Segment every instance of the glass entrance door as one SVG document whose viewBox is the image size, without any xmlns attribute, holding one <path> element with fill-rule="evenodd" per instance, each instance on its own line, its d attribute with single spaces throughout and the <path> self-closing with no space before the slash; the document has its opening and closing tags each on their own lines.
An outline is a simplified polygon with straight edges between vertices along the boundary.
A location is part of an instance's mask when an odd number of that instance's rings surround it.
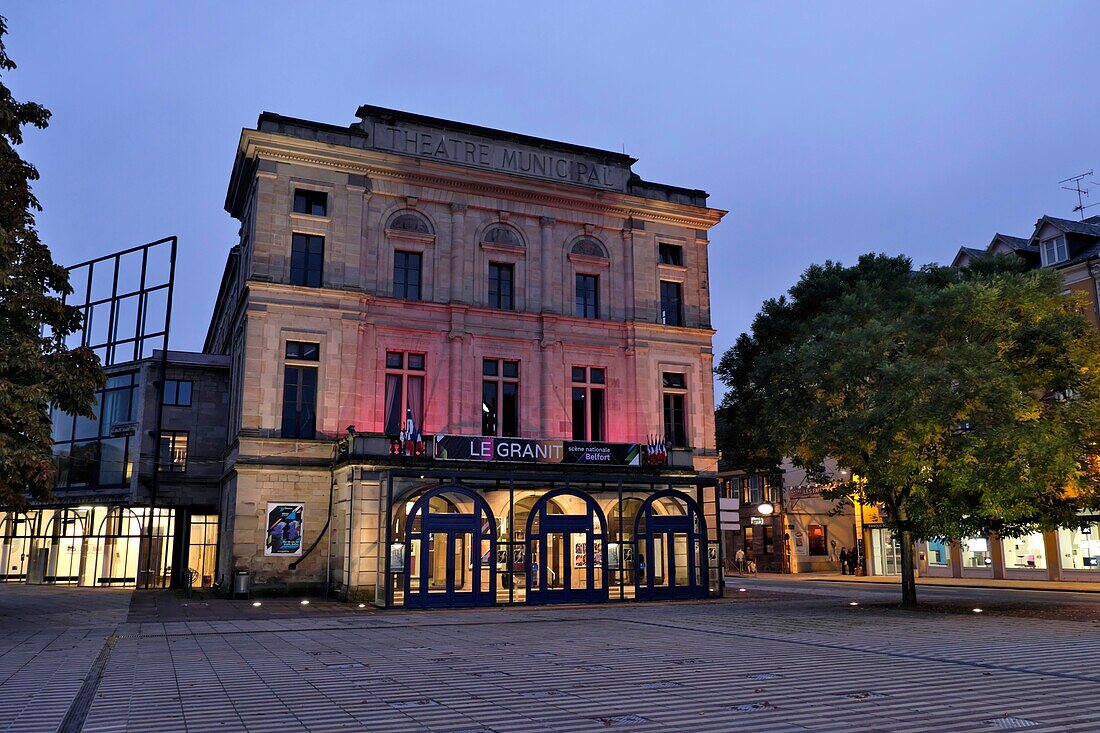
<svg viewBox="0 0 1100 733">
<path fill-rule="evenodd" d="M 666 490 L 651 497 L 644 502 L 635 520 L 635 581 L 638 599 L 659 599 L 702 598 L 707 596 L 705 554 L 702 550 L 702 544 L 706 536 L 704 522 L 696 504 L 685 495 L 674 490 Z M 678 500 L 685 514 L 656 514 L 655 500 L 666 497 Z"/>
<path fill-rule="evenodd" d="M 890 530 L 883 528 L 872 528 L 871 532 L 872 554 L 872 575 L 900 575 L 900 544 L 897 538 Z"/>
<path fill-rule="evenodd" d="M 496 578 L 493 570 L 496 548 L 492 517 L 480 496 L 459 486 L 445 486 L 422 495 L 412 507 L 408 515 L 408 528 L 404 545 L 404 605 L 408 608 L 455 608 L 474 605 L 494 605 L 496 590 Z M 471 514 L 431 510 L 431 498 L 444 493 L 461 493 L 475 502 L 475 512 Z"/>
<path fill-rule="evenodd" d="M 527 602 L 534 604 L 591 602 L 605 602 L 608 598 L 608 589 L 604 569 L 603 544 L 605 540 L 603 517 L 594 501 L 587 495 L 567 489 L 560 489 L 542 496 L 533 508 L 526 524 L 527 556 L 530 560 Z M 550 513 L 547 509 L 552 498 L 568 493 L 583 499 L 587 510 L 585 514 L 566 514 Z"/>
</svg>

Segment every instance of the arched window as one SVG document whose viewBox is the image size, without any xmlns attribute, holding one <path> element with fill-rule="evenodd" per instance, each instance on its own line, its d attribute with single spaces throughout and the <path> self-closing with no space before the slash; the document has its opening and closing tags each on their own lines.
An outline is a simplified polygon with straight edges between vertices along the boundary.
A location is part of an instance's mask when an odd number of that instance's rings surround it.
<svg viewBox="0 0 1100 733">
<path fill-rule="evenodd" d="M 386 229 L 398 232 L 405 232 L 430 235 L 434 233 L 430 222 L 420 213 L 408 210 L 404 210 L 395 213 L 390 219 L 387 225 Z"/>
<path fill-rule="evenodd" d="M 577 240 L 572 246 L 570 250 L 571 254 L 606 259 L 610 258 L 605 247 L 600 241 L 592 237 L 586 236 Z"/>
<path fill-rule="evenodd" d="M 524 245 L 523 241 L 518 233 L 512 228 L 502 224 L 496 224 L 489 227 L 482 236 L 482 241 L 487 243 L 496 244 L 508 247 L 522 248 Z"/>
</svg>

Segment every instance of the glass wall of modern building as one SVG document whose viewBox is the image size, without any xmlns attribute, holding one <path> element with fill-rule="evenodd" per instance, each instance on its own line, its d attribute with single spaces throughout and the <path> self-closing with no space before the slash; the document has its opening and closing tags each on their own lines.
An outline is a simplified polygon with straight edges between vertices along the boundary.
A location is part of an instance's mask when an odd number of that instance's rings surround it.
<svg viewBox="0 0 1100 733">
<path fill-rule="evenodd" d="M 693 484 L 622 482 L 459 479 L 423 480 L 416 478 L 392 478 L 391 516 L 386 563 L 387 586 L 379 596 L 384 605 L 403 607 L 443 607 L 518 604 L 585 603 L 653 598 L 701 598 L 719 590 L 718 535 L 705 519 L 706 492 Z"/>
</svg>

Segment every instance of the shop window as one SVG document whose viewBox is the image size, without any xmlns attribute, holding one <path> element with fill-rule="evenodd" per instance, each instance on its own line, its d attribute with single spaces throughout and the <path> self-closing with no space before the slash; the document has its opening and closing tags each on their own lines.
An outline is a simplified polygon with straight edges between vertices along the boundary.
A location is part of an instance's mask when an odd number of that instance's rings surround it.
<svg viewBox="0 0 1100 733">
<path fill-rule="evenodd" d="M 992 566 L 992 559 L 988 539 L 979 537 L 964 539 L 961 544 L 962 565 L 966 568 L 986 568 Z"/>
<path fill-rule="evenodd" d="M 489 263 L 489 307 L 504 310 L 513 310 L 513 302 L 514 266 L 510 264 Z"/>
<path fill-rule="evenodd" d="M 192 515 L 190 519 L 190 532 L 188 552 L 188 568 L 193 571 L 191 578 L 192 587 L 212 587 L 215 575 L 215 567 L 218 529 L 217 515 Z"/>
<path fill-rule="evenodd" d="M 390 436 L 398 436 L 405 426 L 405 421 L 410 415 L 416 428 L 423 430 L 423 404 L 425 365 L 425 354 L 391 351 L 386 353 L 385 378 L 385 433 Z"/>
<path fill-rule="evenodd" d="M 517 437 L 519 432 L 518 424 L 519 361 L 495 359 L 483 359 L 482 426 L 482 434 L 506 437 Z"/>
<path fill-rule="evenodd" d="M 188 431 L 162 431 L 160 439 L 159 471 L 186 473 L 188 445 Z"/>
<path fill-rule="evenodd" d="M 393 297 L 411 300 L 420 300 L 421 294 L 422 254 L 398 250 L 394 254 L 394 270 Z"/>
<path fill-rule="evenodd" d="M 284 367 L 283 408 L 282 415 L 281 436 L 287 438 L 314 439 L 316 431 L 316 401 L 318 370 L 316 366 L 291 363 L 292 360 L 317 362 L 319 358 L 319 344 L 306 342 L 287 342 L 285 354 L 288 361 Z"/>
<path fill-rule="evenodd" d="M 659 260 L 660 264 L 677 266 L 683 266 L 684 262 L 683 255 L 683 246 L 665 243 L 659 243 Z"/>
<path fill-rule="evenodd" d="M 746 554 L 750 558 L 755 556 L 754 541 L 754 533 L 755 527 L 751 526 L 744 526 L 742 529 L 742 547 Z"/>
<path fill-rule="evenodd" d="M 765 524 L 763 528 L 764 554 L 771 554 L 775 552 L 774 539 L 774 526 L 770 524 Z"/>
<path fill-rule="evenodd" d="M 684 326 L 682 299 L 682 283 L 661 280 L 660 285 L 661 311 L 660 315 L 662 324 L 670 326 Z"/>
<path fill-rule="evenodd" d="M 320 236 L 295 233 L 292 236 L 292 244 L 290 278 L 290 284 L 311 287 L 321 287 L 323 266 L 324 238 Z"/>
<path fill-rule="evenodd" d="M 169 379 L 164 381 L 164 395 L 163 404 L 167 406 L 191 406 L 192 382 L 184 380 L 173 380 Z"/>
<path fill-rule="evenodd" d="M 598 276 L 589 274 L 576 274 L 576 316 L 581 318 L 594 319 L 599 319 L 599 311 Z"/>
<path fill-rule="evenodd" d="M 604 441 L 605 369 L 595 367 L 573 366 L 572 371 L 572 436 L 574 440 L 585 441 Z"/>
<path fill-rule="evenodd" d="M 1042 533 L 1033 533 L 1022 537 L 1002 539 L 1005 567 L 1015 569 L 1043 569 L 1047 567 L 1044 537 Z"/>
<path fill-rule="evenodd" d="M 293 207 L 294 212 L 304 214 L 323 217 L 327 215 L 327 194 L 324 192 L 302 189 L 295 189 Z"/>
<path fill-rule="evenodd" d="M 816 525 L 812 524 L 808 526 L 808 551 L 810 556 L 828 556 L 828 552 L 826 539 L 827 539 L 826 527 L 822 525 Z"/>
<path fill-rule="evenodd" d="M 1100 570 L 1100 517 L 1090 517 L 1091 521 L 1080 528 L 1059 528 L 1058 533 L 1058 541 L 1061 557 L 1061 568 L 1068 570 Z"/>
<path fill-rule="evenodd" d="M 688 446 L 685 405 L 686 399 L 686 377 L 683 373 L 665 372 L 662 376 L 663 418 L 664 423 L 665 439 L 671 442 L 674 447 L 683 448 Z"/>
<path fill-rule="evenodd" d="M 929 565 L 940 566 L 946 566 L 950 564 L 950 558 L 948 546 L 943 540 L 929 540 L 926 545 L 926 558 Z"/>
</svg>

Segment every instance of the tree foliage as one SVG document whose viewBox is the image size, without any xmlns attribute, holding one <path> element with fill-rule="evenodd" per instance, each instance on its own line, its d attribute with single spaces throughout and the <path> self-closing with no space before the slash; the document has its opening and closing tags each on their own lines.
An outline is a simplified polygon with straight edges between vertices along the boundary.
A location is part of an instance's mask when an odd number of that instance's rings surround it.
<svg viewBox="0 0 1100 733">
<path fill-rule="evenodd" d="M 64 305 L 60 297 L 71 292 L 66 270 L 54 262 L 47 246 L 38 239 L 33 212 L 41 210 L 29 184 L 39 178 L 35 167 L 22 159 L 15 148 L 23 142 L 22 129 L 28 125 L 45 129 L 51 113 L 35 102 L 16 102 L 2 80 L 4 73 L 16 68 L 3 47 L 6 20 L 0 16 L 0 506 L 23 506 L 28 499 L 48 499 L 54 482 L 49 404 L 74 414 L 91 415 L 96 389 L 102 385 L 103 375 L 96 356 L 87 348 L 67 349 L 62 340 L 81 328 L 80 310 Z"/>
<path fill-rule="evenodd" d="M 954 540 L 993 533 L 1007 537 L 1076 523 L 1079 509 L 1100 505 L 1100 472 L 1095 456 L 1100 436 L 1100 338 L 1074 298 L 1064 294 L 1061 274 L 1046 270 L 1024 271 L 1014 260 L 991 258 L 963 271 L 931 266 L 914 272 L 908 258 L 865 255 L 851 268 L 830 262 L 810 267 L 785 297 L 767 301 L 747 333 L 720 360 L 717 372 L 729 389 L 719 410 L 727 429 L 720 437 L 723 453 L 751 468 L 774 466 L 786 455 L 824 481 L 823 459 L 831 456 L 857 476 L 831 493 L 882 507 L 886 522 L 903 540 L 903 604 L 915 603 L 910 540 L 941 538 Z"/>
</svg>

